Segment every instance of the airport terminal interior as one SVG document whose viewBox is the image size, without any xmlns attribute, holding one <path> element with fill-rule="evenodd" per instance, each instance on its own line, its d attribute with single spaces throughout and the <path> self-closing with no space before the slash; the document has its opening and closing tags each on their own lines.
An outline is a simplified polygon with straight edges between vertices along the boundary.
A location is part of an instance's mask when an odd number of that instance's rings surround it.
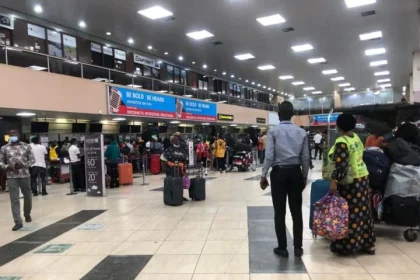
<svg viewBox="0 0 420 280">
<path fill-rule="evenodd" d="M 420 144 L 420 0 L 88 0 L 0 0 L 0 280 L 399 280 L 420 280 Z M 280 224 L 283 219 L 286 227 L 287 247 L 282 244 Z M 303 222 L 302 244 L 299 244 L 301 218 Z"/>
</svg>

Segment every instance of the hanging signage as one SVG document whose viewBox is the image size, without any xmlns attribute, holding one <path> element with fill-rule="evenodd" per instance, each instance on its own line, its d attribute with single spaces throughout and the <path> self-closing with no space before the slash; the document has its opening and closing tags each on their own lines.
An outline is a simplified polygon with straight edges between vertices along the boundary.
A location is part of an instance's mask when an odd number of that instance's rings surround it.
<svg viewBox="0 0 420 280">
<path fill-rule="evenodd" d="M 46 39 L 45 30 L 45 28 L 36 25 L 30 24 L 28 22 L 27 27 L 28 31 L 28 35 L 34 37 L 41 39 Z"/>
<path fill-rule="evenodd" d="M 215 121 L 217 118 L 217 105 L 214 103 L 198 100 L 184 98 L 145 91 L 118 87 L 108 86 L 108 109 L 110 114 L 125 115 L 151 117 L 200 121 Z"/>
<path fill-rule="evenodd" d="M 222 114 L 217 114 L 217 119 L 221 121 L 234 121 L 234 115 Z"/>
<path fill-rule="evenodd" d="M 96 197 L 105 195 L 105 176 L 104 155 L 103 134 L 87 134 L 85 137 L 85 144 L 84 148 L 85 156 L 86 183 L 87 195 L 88 196 Z"/>
<path fill-rule="evenodd" d="M 134 54 L 134 62 L 140 64 L 148 66 L 155 68 L 160 69 L 160 63 L 157 61 L 153 59 L 136 54 Z"/>
<path fill-rule="evenodd" d="M 95 52 L 102 53 L 102 46 L 99 44 L 91 42 L 91 51 Z"/>
<path fill-rule="evenodd" d="M 266 119 L 264 118 L 256 118 L 256 122 L 260 124 L 266 124 Z"/>
<path fill-rule="evenodd" d="M 114 50 L 114 55 L 115 59 L 117 59 L 121 60 L 126 61 L 126 52 L 121 50 L 115 49 Z"/>
<path fill-rule="evenodd" d="M 103 53 L 106 55 L 113 56 L 113 49 L 110 47 L 103 46 Z"/>
<path fill-rule="evenodd" d="M 13 30 L 14 28 L 14 21 L 13 17 L 0 14 L 0 27 L 1 27 Z"/>
<path fill-rule="evenodd" d="M 312 126 L 324 126 L 328 125 L 328 118 L 329 114 L 324 114 L 320 115 L 314 115 L 308 116 L 309 120 L 309 125 Z M 331 114 L 330 121 L 330 125 L 335 125 L 338 117 L 341 113 L 334 113 L 336 114 Z"/>
<path fill-rule="evenodd" d="M 53 30 L 47 30 L 48 48 L 48 54 L 54 56 L 62 57 L 63 56 L 62 41 L 61 37 L 61 33 L 57 32 Z"/>
<path fill-rule="evenodd" d="M 63 44 L 64 48 L 63 50 L 64 56 L 66 59 L 73 60 L 77 60 L 77 38 L 69 35 L 63 34 Z"/>
</svg>

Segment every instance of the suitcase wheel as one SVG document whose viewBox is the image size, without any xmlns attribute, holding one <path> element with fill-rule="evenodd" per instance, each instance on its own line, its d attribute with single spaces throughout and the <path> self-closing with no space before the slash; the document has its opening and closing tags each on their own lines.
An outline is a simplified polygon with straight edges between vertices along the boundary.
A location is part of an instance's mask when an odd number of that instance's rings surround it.
<svg viewBox="0 0 420 280">
<path fill-rule="evenodd" d="M 404 231 L 403 235 L 406 241 L 411 242 L 413 242 L 417 240 L 417 230 L 413 229 L 408 229 Z"/>
</svg>

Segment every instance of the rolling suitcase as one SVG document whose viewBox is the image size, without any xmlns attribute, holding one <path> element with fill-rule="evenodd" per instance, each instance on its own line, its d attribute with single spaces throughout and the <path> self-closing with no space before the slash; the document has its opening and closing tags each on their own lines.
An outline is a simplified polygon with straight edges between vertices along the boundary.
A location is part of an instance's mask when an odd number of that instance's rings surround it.
<svg viewBox="0 0 420 280">
<path fill-rule="evenodd" d="M 309 227 L 312 231 L 313 220 L 313 216 L 315 207 L 315 203 L 321 199 L 325 196 L 326 196 L 329 191 L 330 186 L 330 182 L 326 180 L 318 180 L 313 183 L 312 184 L 311 188 L 310 203 L 310 214 Z"/>
<path fill-rule="evenodd" d="M 164 180 L 164 187 L 163 196 L 164 204 L 170 206 L 179 206 L 183 204 L 183 178 L 179 176 L 179 166 L 175 171 L 175 177 L 166 177 Z"/>
<path fill-rule="evenodd" d="M 121 185 L 132 185 L 133 183 L 133 171 L 132 164 L 130 163 L 121 163 L 123 164 L 118 164 L 119 183 Z"/>
<path fill-rule="evenodd" d="M 192 178 L 191 180 L 191 184 L 189 190 L 189 196 L 192 200 L 199 201 L 205 200 L 206 196 L 206 192 L 205 188 L 206 182 L 205 178 Z"/>
<path fill-rule="evenodd" d="M 153 154 L 151 155 L 150 164 L 150 172 L 154 175 L 156 175 L 160 173 L 161 171 L 161 165 L 160 154 Z"/>
</svg>

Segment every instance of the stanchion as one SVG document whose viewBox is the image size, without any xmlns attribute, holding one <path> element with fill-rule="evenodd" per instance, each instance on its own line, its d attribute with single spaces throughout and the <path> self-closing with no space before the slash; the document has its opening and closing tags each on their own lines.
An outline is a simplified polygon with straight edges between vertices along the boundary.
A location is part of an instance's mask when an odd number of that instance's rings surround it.
<svg viewBox="0 0 420 280">
<path fill-rule="evenodd" d="M 207 176 L 208 175 L 208 171 L 207 173 L 208 169 L 207 167 L 208 163 L 208 158 L 206 158 L 205 163 L 205 171 L 204 175 Z M 203 163 L 202 164 L 203 166 Z"/>
<path fill-rule="evenodd" d="M 72 169 L 72 167 L 70 163 L 69 167 L 70 185 L 70 193 L 65 194 L 68 195 L 76 195 L 77 193 L 72 190 L 74 190 L 73 185 Z"/>
<path fill-rule="evenodd" d="M 149 185 L 148 179 L 146 175 L 146 171 L 148 167 L 147 155 L 146 153 L 143 157 L 143 183 L 141 184 L 142 186 Z"/>
<path fill-rule="evenodd" d="M 256 149 L 252 149 L 252 171 L 256 171 L 256 169 L 258 162 L 257 163 L 258 158 L 258 154 Z"/>
</svg>

